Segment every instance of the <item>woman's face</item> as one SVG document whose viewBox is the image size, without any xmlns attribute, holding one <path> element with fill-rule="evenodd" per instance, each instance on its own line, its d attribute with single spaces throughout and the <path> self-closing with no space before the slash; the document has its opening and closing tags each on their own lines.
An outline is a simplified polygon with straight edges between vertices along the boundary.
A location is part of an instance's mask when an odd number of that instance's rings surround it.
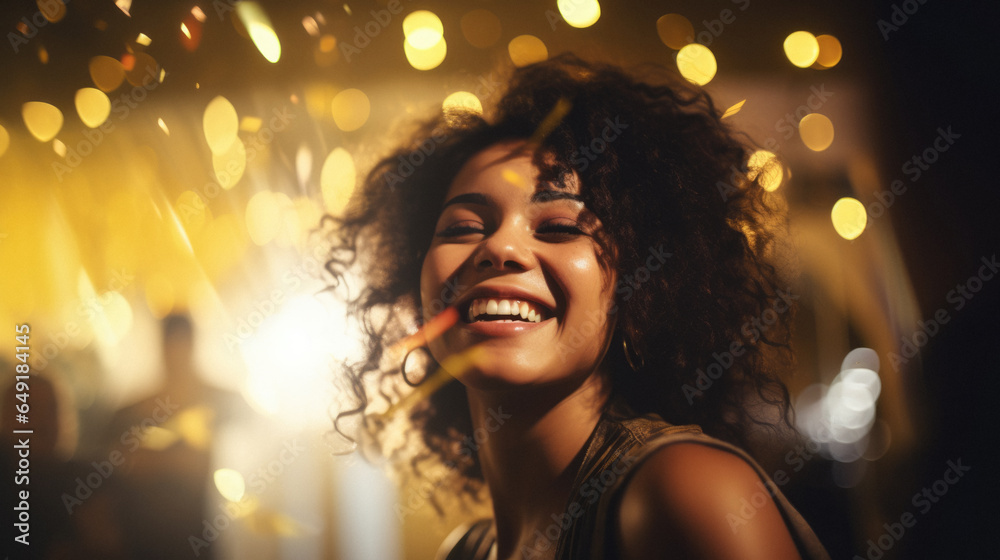
<svg viewBox="0 0 1000 560">
<path fill-rule="evenodd" d="M 456 305 L 461 319 L 455 326 L 428 345 L 437 362 L 478 345 L 471 371 L 458 376 L 465 385 L 482 389 L 507 389 L 583 378 L 591 374 L 604 356 L 613 326 L 608 313 L 613 303 L 614 278 L 608 278 L 601 266 L 595 237 L 600 230 L 600 223 L 579 199 L 580 188 L 577 174 L 565 178 L 563 184 L 537 182 L 538 171 L 529 152 L 514 153 L 524 142 L 503 142 L 481 151 L 462 167 L 447 192 L 421 273 L 421 296 L 425 319 L 447 305 Z"/>
</svg>

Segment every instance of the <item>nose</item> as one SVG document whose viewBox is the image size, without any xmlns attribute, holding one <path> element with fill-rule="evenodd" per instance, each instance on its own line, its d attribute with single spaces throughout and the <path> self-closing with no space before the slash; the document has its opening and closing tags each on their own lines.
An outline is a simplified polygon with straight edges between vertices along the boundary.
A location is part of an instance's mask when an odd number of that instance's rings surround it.
<svg viewBox="0 0 1000 560">
<path fill-rule="evenodd" d="M 531 248 L 532 234 L 522 227 L 519 229 L 517 224 L 504 224 L 491 234 L 484 238 L 476 252 L 474 261 L 477 269 L 493 269 L 506 271 L 515 270 L 527 270 L 534 266 L 536 260 Z"/>
</svg>

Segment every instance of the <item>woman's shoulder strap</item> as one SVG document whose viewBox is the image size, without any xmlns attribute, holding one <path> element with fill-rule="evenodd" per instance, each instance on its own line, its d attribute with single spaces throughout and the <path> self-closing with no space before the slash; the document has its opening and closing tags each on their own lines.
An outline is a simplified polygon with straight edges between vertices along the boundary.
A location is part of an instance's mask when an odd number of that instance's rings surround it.
<svg viewBox="0 0 1000 560">
<path fill-rule="evenodd" d="M 481 519 L 474 522 L 461 525 L 451 532 L 442 543 L 436 556 L 436 560 L 486 560 L 496 540 L 495 528 L 492 519 Z"/>
</svg>

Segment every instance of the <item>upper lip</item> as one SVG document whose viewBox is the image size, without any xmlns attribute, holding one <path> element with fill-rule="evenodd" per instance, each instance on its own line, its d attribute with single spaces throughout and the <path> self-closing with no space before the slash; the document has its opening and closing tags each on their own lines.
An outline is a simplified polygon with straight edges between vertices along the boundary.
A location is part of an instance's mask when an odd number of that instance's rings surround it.
<svg viewBox="0 0 1000 560">
<path fill-rule="evenodd" d="M 541 307 L 551 315 L 554 314 L 555 304 L 544 300 L 523 289 L 514 286 L 494 285 L 496 286 L 484 285 L 479 285 L 466 292 L 459 301 L 458 307 L 463 313 L 467 310 L 470 302 L 476 299 L 482 298 L 503 299 L 510 299 L 520 301 L 526 301 Z"/>
</svg>

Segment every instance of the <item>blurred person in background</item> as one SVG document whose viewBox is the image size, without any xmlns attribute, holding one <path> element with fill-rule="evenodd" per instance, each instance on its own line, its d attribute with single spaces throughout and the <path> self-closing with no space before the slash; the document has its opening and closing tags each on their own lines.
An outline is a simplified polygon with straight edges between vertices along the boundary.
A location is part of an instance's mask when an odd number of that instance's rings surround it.
<svg viewBox="0 0 1000 560">
<path fill-rule="evenodd" d="M 92 472 L 92 465 L 70 457 L 75 444 L 75 420 L 69 392 L 60 383 L 54 367 L 50 366 L 45 375 L 29 374 L 26 386 L 13 383 L 4 389 L 2 404 L 2 462 L 13 483 L 5 486 L 4 526 L 11 529 L 2 547 L 6 558 L 66 559 L 121 558 L 121 537 L 113 518 L 107 492 L 86 491 L 84 500 L 77 497 L 76 487 L 81 485 Z M 21 511 L 27 511 L 29 529 L 26 546 L 13 539 L 22 532 L 14 529 Z M 27 422 L 19 424 L 15 413 L 21 404 L 27 404 Z M 22 457 L 28 460 L 28 468 L 20 469 L 19 462 Z M 30 430 L 31 434 L 16 434 L 13 430 Z M 21 491 L 27 491 L 27 499 L 21 500 Z M 14 369 L 2 363 L 4 372 Z M 26 506 L 19 510 L 14 508 L 22 503 Z"/>
<path fill-rule="evenodd" d="M 205 521 L 219 512 L 210 507 L 222 498 L 211 491 L 212 436 L 224 424 L 232 421 L 246 410 L 245 402 L 237 395 L 206 383 L 198 372 L 195 362 L 195 329 L 188 315 L 174 314 L 162 319 L 162 350 L 164 383 L 155 393 L 117 412 L 109 425 L 108 438 L 110 447 L 124 458 L 115 496 L 115 511 L 124 536 L 129 558 L 212 558 L 218 553 L 213 546 L 192 546 L 189 540 L 192 536 L 201 539 L 205 529 Z"/>
</svg>

